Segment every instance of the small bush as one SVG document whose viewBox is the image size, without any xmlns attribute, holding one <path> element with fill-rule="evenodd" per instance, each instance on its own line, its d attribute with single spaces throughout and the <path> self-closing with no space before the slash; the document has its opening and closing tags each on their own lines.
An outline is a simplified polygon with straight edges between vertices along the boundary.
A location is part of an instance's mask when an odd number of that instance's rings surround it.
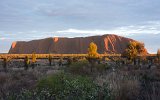
<svg viewBox="0 0 160 100">
<path fill-rule="evenodd" d="M 48 59 L 50 67 L 52 64 L 52 57 L 49 53 Z"/>
<path fill-rule="evenodd" d="M 97 98 L 98 96 L 98 91 L 99 89 L 96 84 L 93 83 L 93 81 L 86 77 L 79 76 L 75 76 L 67 75 L 61 73 L 61 74 L 56 75 L 52 76 L 50 76 L 40 81 L 39 81 L 38 85 L 38 89 L 41 91 L 46 88 L 51 89 L 52 94 L 54 94 L 56 99 L 65 100 L 93 100 Z"/>
<path fill-rule="evenodd" d="M 32 63 L 35 63 L 37 60 L 36 61 L 37 57 L 35 53 L 32 53 Z"/>
<path fill-rule="evenodd" d="M 29 66 L 30 62 L 29 57 L 27 55 L 24 60 L 24 64 L 25 70 L 27 70 Z"/>
<path fill-rule="evenodd" d="M 96 68 L 98 72 L 102 72 L 106 71 L 109 67 L 107 65 L 103 64 L 98 64 L 97 63 Z"/>
<path fill-rule="evenodd" d="M 78 62 L 73 62 L 69 67 L 69 71 L 74 74 L 79 74 L 84 75 L 89 74 L 89 70 L 88 72 L 89 68 L 89 65 L 88 67 L 89 62 L 86 60 L 82 60 Z"/>
<path fill-rule="evenodd" d="M 114 100 L 141 100 L 143 99 L 138 99 L 140 95 L 139 95 L 141 91 L 141 80 L 140 82 L 141 78 L 139 76 L 137 71 L 136 71 L 132 73 L 124 71 L 117 71 L 113 72 L 107 73 L 107 75 L 102 75 L 97 77 L 96 81 L 100 86 L 105 87 L 104 84 L 106 84 L 110 87 L 106 87 L 106 91 L 109 93 L 112 93 L 110 94 L 113 100 L 114 97 Z M 106 100 L 108 100 L 107 98 Z"/>
<path fill-rule="evenodd" d="M 39 81 L 35 89 L 33 90 L 22 89 L 22 91 L 18 93 L 14 93 L 12 92 L 8 94 L 6 99 L 9 100 L 111 100 L 111 97 L 108 85 L 104 85 L 104 87 L 103 88 L 94 83 L 90 78 L 81 76 L 74 76 L 67 74 L 62 73 L 50 76 L 49 76 Z"/>
<path fill-rule="evenodd" d="M 67 60 L 68 66 L 70 66 L 73 62 L 73 58 L 72 57 L 68 57 Z"/>
<path fill-rule="evenodd" d="M 8 63 L 10 60 L 10 58 L 9 57 L 5 57 L 3 60 L 3 66 L 5 73 L 7 71 L 7 67 Z"/>
<path fill-rule="evenodd" d="M 107 57 L 105 57 L 105 61 L 110 61 L 112 60 Z"/>
<path fill-rule="evenodd" d="M 37 61 L 37 57 L 35 53 L 33 51 L 32 56 L 32 69 L 34 69 L 36 61 Z"/>
</svg>

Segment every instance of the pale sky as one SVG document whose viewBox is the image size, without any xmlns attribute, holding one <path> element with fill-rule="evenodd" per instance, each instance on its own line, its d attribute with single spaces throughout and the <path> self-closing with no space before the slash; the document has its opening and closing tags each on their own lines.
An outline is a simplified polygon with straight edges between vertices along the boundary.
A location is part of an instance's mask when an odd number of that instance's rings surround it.
<svg viewBox="0 0 160 100">
<path fill-rule="evenodd" d="M 111 34 L 115 34 L 127 37 L 138 40 L 145 43 L 146 47 L 150 53 L 157 52 L 157 49 L 160 48 L 160 0 L 0 0 L 0 53 L 4 52 L 8 52 L 12 42 L 15 41 L 26 41 L 36 39 L 59 36 L 60 37 L 79 37 L 96 35 Z"/>
</svg>

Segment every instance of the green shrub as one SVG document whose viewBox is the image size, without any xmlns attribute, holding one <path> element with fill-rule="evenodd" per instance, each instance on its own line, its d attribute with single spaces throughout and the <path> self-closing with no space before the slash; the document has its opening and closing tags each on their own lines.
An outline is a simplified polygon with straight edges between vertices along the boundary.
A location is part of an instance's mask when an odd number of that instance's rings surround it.
<svg viewBox="0 0 160 100">
<path fill-rule="evenodd" d="M 51 89 L 52 93 L 54 94 L 56 99 L 61 100 L 87 100 L 85 99 L 89 100 L 93 100 L 97 98 L 98 97 L 98 93 L 99 89 L 96 84 L 93 83 L 93 81 L 86 77 L 78 76 L 74 76 L 61 74 L 57 74 L 59 75 L 50 76 L 42 80 L 38 83 L 38 88 L 40 91 L 44 89 L 44 88 L 48 88 Z"/>
<path fill-rule="evenodd" d="M 30 90 L 22 89 L 22 91 L 18 93 L 9 93 L 5 99 L 6 100 L 112 100 L 110 99 L 111 97 L 110 92 L 108 86 L 109 85 L 103 85 L 105 86 L 101 87 L 94 83 L 90 78 L 82 76 L 75 76 L 68 74 L 60 73 L 58 74 L 49 76 L 39 81 L 38 82 L 36 87 L 32 90 Z"/>
<path fill-rule="evenodd" d="M 102 72 L 106 71 L 109 67 L 107 65 L 103 64 L 98 64 L 95 66 L 98 72 Z"/>
<path fill-rule="evenodd" d="M 69 67 L 69 71 L 74 74 L 81 74 L 82 75 L 89 74 L 88 70 L 89 70 L 88 64 L 90 63 L 86 60 L 81 60 L 77 62 L 73 62 Z"/>
</svg>

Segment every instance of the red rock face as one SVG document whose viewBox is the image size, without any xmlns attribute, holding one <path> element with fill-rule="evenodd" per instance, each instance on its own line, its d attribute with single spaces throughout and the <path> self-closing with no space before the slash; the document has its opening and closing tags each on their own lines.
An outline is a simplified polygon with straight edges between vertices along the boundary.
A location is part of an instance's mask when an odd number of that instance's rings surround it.
<svg viewBox="0 0 160 100">
<path fill-rule="evenodd" d="M 64 54 L 82 54 L 87 53 L 87 50 L 90 43 L 93 42 L 97 44 L 98 49 L 98 53 L 123 53 L 126 47 L 130 41 L 136 41 L 128 38 L 127 38 L 115 35 L 110 35 L 109 33 L 108 35 L 98 36 L 85 37 L 71 38 L 62 38 L 58 37 L 54 38 L 48 38 L 39 40 L 35 40 L 27 42 L 21 41 L 13 43 L 10 50 L 9 49 L 9 53 L 18 54 L 26 54 L 34 52 L 39 53 L 43 53 L 41 54 L 47 53 Z"/>
</svg>

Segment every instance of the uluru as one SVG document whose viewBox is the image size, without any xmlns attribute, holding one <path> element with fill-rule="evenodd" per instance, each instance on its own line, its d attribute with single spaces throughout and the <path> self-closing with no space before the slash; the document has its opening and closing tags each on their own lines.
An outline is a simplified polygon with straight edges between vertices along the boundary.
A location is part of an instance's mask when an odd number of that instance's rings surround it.
<svg viewBox="0 0 160 100">
<path fill-rule="evenodd" d="M 19 41 L 13 42 L 9 51 L 10 54 L 29 54 L 35 52 L 39 54 L 53 53 L 56 54 L 83 54 L 87 53 L 87 49 L 90 43 L 93 42 L 97 45 L 98 49 L 98 53 L 102 53 L 100 54 L 107 53 L 123 53 L 126 47 L 129 43 L 130 42 L 135 41 L 137 41 L 132 39 L 120 36 L 111 34 L 108 34 L 100 36 L 80 37 L 73 38 L 61 37 L 47 38 L 43 39 L 28 41 Z"/>
</svg>

